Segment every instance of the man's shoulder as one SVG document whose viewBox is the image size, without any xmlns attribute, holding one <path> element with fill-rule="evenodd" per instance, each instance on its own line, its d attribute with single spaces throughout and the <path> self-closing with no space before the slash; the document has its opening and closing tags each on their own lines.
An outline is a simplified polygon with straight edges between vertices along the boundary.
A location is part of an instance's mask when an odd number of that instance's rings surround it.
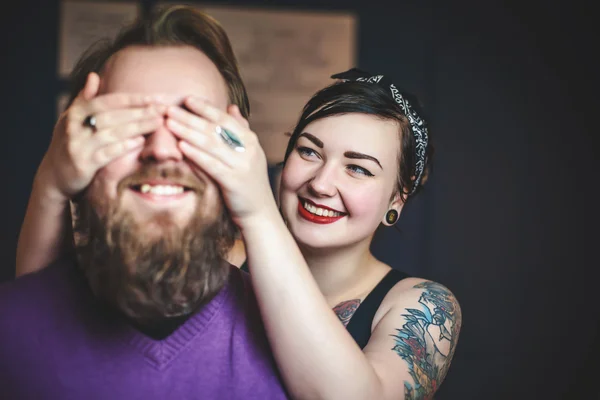
<svg viewBox="0 0 600 400">
<path fill-rule="evenodd" d="M 21 312 L 31 307 L 42 308 L 52 303 L 52 299 L 60 299 L 70 287 L 73 282 L 73 273 L 75 269 L 75 264 L 73 260 L 69 259 L 62 259 L 53 263 L 47 267 L 39 271 L 22 276 L 11 281 L 0 283 L 0 318 L 8 313 Z"/>
</svg>

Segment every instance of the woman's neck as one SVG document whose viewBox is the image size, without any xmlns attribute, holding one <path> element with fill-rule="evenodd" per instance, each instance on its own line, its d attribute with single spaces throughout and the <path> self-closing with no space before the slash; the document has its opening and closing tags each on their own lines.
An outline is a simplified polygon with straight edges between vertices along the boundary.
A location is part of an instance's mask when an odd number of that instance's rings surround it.
<svg viewBox="0 0 600 400">
<path fill-rule="evenodd" d="M 325 249 L 313 249 L 299 246 L 315 280 L 324 296 L 328 299 L 334 300 L 339 297 L 343 297 L 348 291 L 359 286 L 364 277 L 369 273 L 370 268 L 373 264 L 378 262 L 370 251 L 370 240 L 346 247 L 333 249 L 329 248 Z"/>
</svg>

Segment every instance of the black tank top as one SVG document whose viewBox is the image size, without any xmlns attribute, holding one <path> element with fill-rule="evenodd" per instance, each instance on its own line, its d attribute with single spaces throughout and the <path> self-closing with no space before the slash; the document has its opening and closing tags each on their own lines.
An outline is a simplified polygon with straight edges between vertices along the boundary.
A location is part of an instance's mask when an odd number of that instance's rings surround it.
<svg viewBox="0 0 600 400">
<path fill-rule="evenodd" d="M 348 331 L 362 350 L 370 340 L 372 323 L 375 315 L 383 300 L 389 291 L 393 288 L 395 284 L 404 279 L 410 276 L 405 273 L 392 268 L 385 276 L 366 297 L 352 316 L 347 326 Z"/>
<path fill-rule="evenodd" d="M 383 300 L 389 291 L 395 284 L 404 279 L 410 276 L 405 273 L 392 268 L 366 297 L 352 316 L 347 326 L 348 331 L 362 350 L 370 340 L 372 323 L 375 315 Z M 244 271 L 249 272 L 247 263 L 245 263 L 239 268 Z"/>
</svg>

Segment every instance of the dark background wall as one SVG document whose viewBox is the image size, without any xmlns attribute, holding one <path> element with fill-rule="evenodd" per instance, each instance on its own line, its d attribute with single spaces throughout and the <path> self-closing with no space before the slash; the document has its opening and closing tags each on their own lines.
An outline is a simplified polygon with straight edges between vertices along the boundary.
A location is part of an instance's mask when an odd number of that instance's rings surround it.
<svg viewBox="0 0 600 400">
<path fill-rule="evenodd" d="M 463 306 L 464 324 L 453 366 L 436 399 L 600 399 L 596 381 L 599 333 L 598 292 L 592 273 L 598 263 L 594 258 L 596 150 L 591 132 L 597 65 L 591 61 L 597 50 L 591 5 L 569 2 L 442 2 L 398 0 L 393 2 L 371 1 L 254 1 L 209 3 L 321 10 L 353 10 L 359 18 L 358 67 L 393 75 L 404 88 L 420 96 L 430 120 L 436 146 L 435 170 L 424 192 L 406 207 L 400 222 L 401 233 L 389 229 L 378 236 L 373 251 L 396 268 L 444 283 L 454 291 Z M 56 78 L 59 2 L 37 0 L 5 5 L 2 15 L 2 142 L 0 154 L 4 199 L 0 219 L 0 281 L 13 278 L 16 241 L 33 175 L 49 141 L 55 117 L 55 97 L 65 84 Z"/>
</svg>

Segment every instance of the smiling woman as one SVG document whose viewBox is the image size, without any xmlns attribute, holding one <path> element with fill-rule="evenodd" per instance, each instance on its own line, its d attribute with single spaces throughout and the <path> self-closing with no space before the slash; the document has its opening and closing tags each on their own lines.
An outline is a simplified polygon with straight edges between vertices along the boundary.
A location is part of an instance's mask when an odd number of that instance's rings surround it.
<svg viewBox="0 0 600 400">
<path fill-rule="evenodd" d="M 432 397 L 446 376 L 457 342 L 462 320 L 460 307 L 454 295 L 441 284 L 408 276 L 377 260 L 369 250 L 377 227 L 394 225 L 407 201 L 414 197 L 426 179 L 432 151 L 427 127 L 416 108 L 416 102 L 400 92 L 389 80 L 356 69 L 334 76 L 343 80 L 316 93 L 305 107 L 288 143 L 278 195 L 280 212 L 301 254 L 277 240 L 266 242 L 258 237 L 276 237 L 282 233 L 271 226 L 266 216 L 241 225 L 246 243 L 250 270 L 277 360 L 290 389 L 296 398 L 427 399 Z M 232 177 L 214 171 L 220 185 L 250 200 L 252 196 L 235 190 Z M 239 175 L 238 182 L 250 179 L 243 172 L 227 171 Z M 282 325 L 280 315 L 294 315 Z M 213 113 L 196 110 L 203 117 Z"/>
<path fill-rule="evenodd" d="M 297 398 L 427 399 L 432 397 L 444 379 L 456 347 L 462 319 L 460 307 L 454 295 L 441 284 L 408 276 L 377 260 L 369 250 L 377 227 L 394 225 L 407 201 L 415 196 L 426 179 L 432 151 L 427 127 L 416 108 L 416 102 L 400 92 L 394 84 L 380 75 L 372 75 L 356 69 L 334 76 L 343 80 L 316 93 L 306 105 L 292 134 L 286 151 L 278 196 L 280 212 L 301 254 L 282 244 L 257 239 L 260 235 L 277 236 L 279 231 L 270 227 L 267 216 L 241 226 L 245 238 L 250 270 L 275 354 L 289 389 Z M 277 316 L 292 315 L 283 325 Z M 222 177 L 222 187 L 231 185 Z"/>
</svg>

